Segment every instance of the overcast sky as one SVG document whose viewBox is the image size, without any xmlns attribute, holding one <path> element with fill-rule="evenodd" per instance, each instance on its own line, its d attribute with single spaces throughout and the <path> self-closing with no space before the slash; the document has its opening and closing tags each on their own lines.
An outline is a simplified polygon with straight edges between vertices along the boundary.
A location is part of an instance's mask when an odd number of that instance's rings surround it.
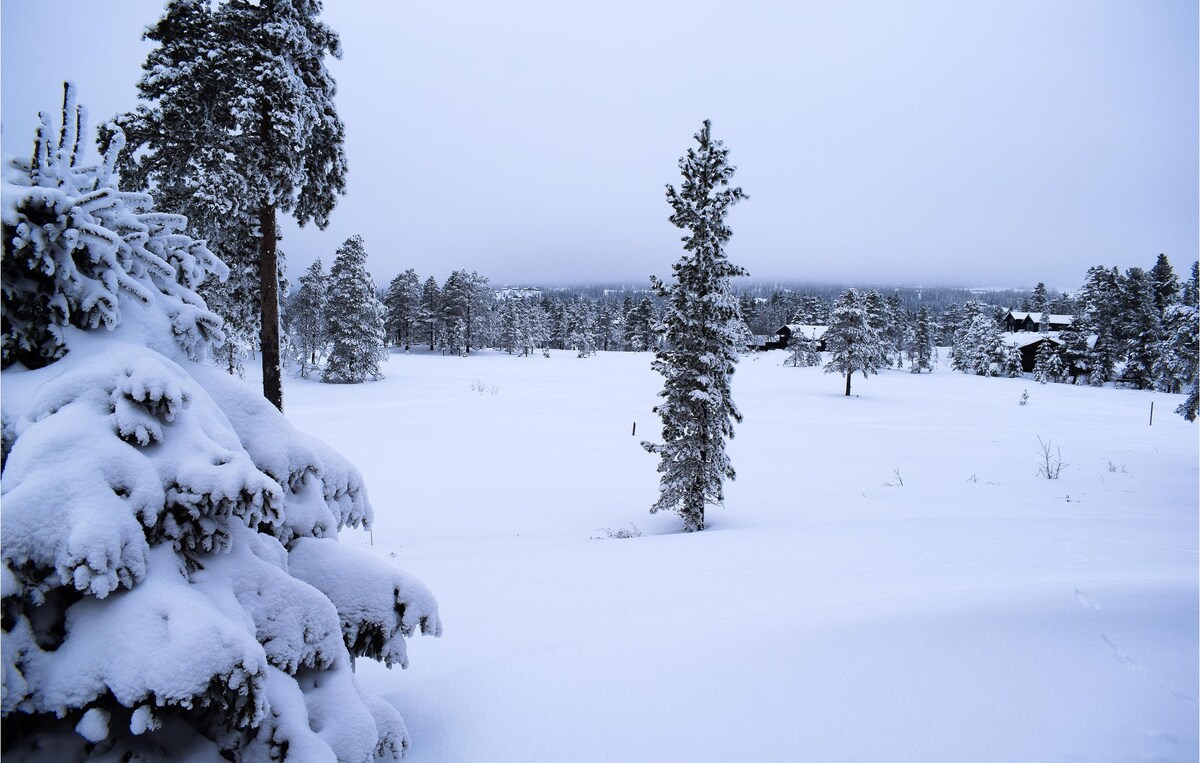
<svg viewBox="0 0 1200 763">
<path fill-rule="evenodd" d="M 1090 264 L 1150 267 L 1160 251 L 1184 274 L 1198 249 L 1197 2 L 1111 0 L 803 2 L 620 0 L 576 4 L 559 0 L 375 2 L 327 0 L 323 19 L 342 35 L 345 59 L 330 63 L 347 132 L 348 188 L 325 231 L 284 227 L 292 277 L 319 255 L 328 266 L 338 245 L 353 233 L 365 236 L 371 271 L 381 285 L 407 266 L 442 280 L 454 268 L 475 269 L 499 283 L 645 282 L 648 273 L 667 275 L 680 250 L 679 232 L 669 224 L 663 186 L 679 181 L 676 163 L 705 117 L 730 149 L 737 181 L 751 197 L 731 212 L 730 258 L 757 279 L 991 286 L 1078 286 Z M 135 83 L 149 48 L 140 33 L 161 15 L 163 0 L 2 0 L 3 150 L 27 153 L 39 111 L 57 108 L 63 78 L 75 81 L 95 123 L 136 105 Z"/>
</svg>

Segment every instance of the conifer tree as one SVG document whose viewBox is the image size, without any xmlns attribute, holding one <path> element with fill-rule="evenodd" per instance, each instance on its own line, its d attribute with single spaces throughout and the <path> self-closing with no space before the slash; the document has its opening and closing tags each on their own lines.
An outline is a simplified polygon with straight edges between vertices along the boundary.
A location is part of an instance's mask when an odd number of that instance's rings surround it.
<svg viewBox="0 0 1200 763">
<path fill-rule="evenodd" d="M 232 264 L 235 291 L 227 296 L 226 307 L 247 298 L 258 306 L 264 395 L 282 411 L 280 354 L 278 211 L 293 215 L 302 226 L 311 220 L 323 228 L 345 184 L 344 130 L 334 105 L 335 85 L 325 66 L 325 56 L 341 57 L 339 36 L 319 19 L 321 0 L 229 0 L 217 6 L 198 0 L 170 0 L 162 20 L 147 31 L 147 38 L 158 44 L 145 63 L 139 91 L 146 104 L 120 119 L 138 153 L 128 179 L 161 192 L 167 210 L 184 213 Z M 258 250 L 257 262 L 248 260 L 243 252 Z"/>
<path fill-rule="evenodd" d="M 379 379 L 383 377 L 379 362 L 385 357 L 384 307 L 377 297 L 375 286 L 365 268 L 367 255 L 360 235 L 353 235 L 339 248 L 330 274 L 327 319 L 331 347 L 321 381 L 332 383 L 359 383 L 369 379 Z"/>
<path fill-rule="evenodd" d="M 1177 302 L 1180 292 L 1180 284 L 1165 253 L 1160 253 L 1157 258 L 1155 264 L 1149 273 L 1153 292 L 1153 299 L 1157 314 L 1161 319 L 1169 307 Z"/>
<path fill-rule="evenodd" d="M 795 332 L 788 338 L 788 346 L 791 350 L 791 355 L 784 361 L 785 365 L 796 367 L 806 367 L 819 366 L 822 361 L 819 351 L 817 350 L 818 342 L 813 336 L 807 335 L 802 332 Z"/>
<path fill-rule="evenodd" d="M 392 280 L 384 297 L 383 301 L 387 310 L 386 329 L 389 339 L 406 350 L 410 348 L 417 334 L 418 315 L 421 298 L 421 283 L 414 269 L 409 268 Z"/>
<path fill-rule="evenodd" d="M 918 309 L 910 354 L 910 369 L 912 373 L 920 373 L 923 369 L 932 372 L 934 356 L 933 338 L 934 328 L 931 313 L 927 305 L 921 305 Z"/>
<path fill-rule="evenodd" d="M 846 378 L 845 395 L 849 397 L 851 390 L 851 380 L 854 373 L 862 372 L 865 378 L 869 374 L 875 374 L 886 362 L 878 335 L 870 324 L 866 298 L 854 289 L 848 289 L 835 301 L 829 327 L 824 337 L 826 352 L 831 356 L 825 366 L 825 373 L 842 373 Z"/>
<path fill-rule="evenodd" d="M 56 137 L 44 118 L 31 161 L 5 160 L 3 193 L 4 251 L 3 495 L 1 544 L 3 595 L 1 674 L 4 756 L 21 760 L 370 760 L 401 755 L 409 740 L 403 722 L 391 704 L 363 690 L 352 668 L 355 657 L 406 665 L 406 637 L 441 633 L 436 601 L 422 584 L 382 560 L 337 542 L 339 529 L 369 525 L 372 513 L 359 472 L 325 444 L 296 431 L 257 391 L 203 362 L 222 339 L 220 321 L 194 291 L 208 275 L 224 277 L 224 265 L 187 231 L 183 216 L 155 211 L 151 195 L 119 191 L 113 168 L 122 138 L 113 132 L 102 164 L 84 167 L 78 160 L 83 118 L 68 88 L 64 128 Z"/>
<path fill-rule="evenodd" d="M 435 278 L 431 275 L 425 282 L 422 288 L 421 299 L 417 313 L 417 319 L 421 329 L 422 341 L 427 337 L 430 351 L 436 350 L 440 337 L 442 301 L 441 291 Z"/>
<path fill-rule="evenodd" d="M 1036 314 L 1044 313 L 1048 308 L 1048 296 L 1047 289 L 1044 282 L 1038 282 L 1034 288 L 1029 299 L 1029 305 L 1028 312 Z"/>
<path fill-rule="evenodd" d="M 1063 369 L 1062 360 L 1056 343 L 1049 339 L 1044 339 L 1038 349 L 1035 358 L 1035 364 L 1033 372 L 1034 380 L 1044 384 L 1050 381 L 1056 382 L 1060 380 Z"/>
<path fill-rule="evenodd" d="M 1003 351 L 1004 354 L 1001 366 L 1001 373 L 1005 376 L 1011 378 L 1018 378 L 1022 376 L 1023 370 L 1022 355 L 1020 349 L 1014 342 L 1006 346 Z"/>
<path fill-rule="evenodd" d="M 307 377 L 309 370 L 316 367 L 328 343 L 328 327 L 326 314 L 328 291 L 328 283 L 321 260 L 317 258 L 300 279 L 300 287 L 288 304 L 287 318 L 288 329 L 299 357 L 301 377 Z"/>
<path fill-rule="evenodd" d="M 669 184 L 666 196 L 673 210 L 670 221 L 687 234 L 682 237 L 685 252 L 673 266 L 675 282 L 669 286 L 652 276 L 652 286 L 666 300 L 662 322 L 663 344 L 656 352 L 652 367 L 665 378 L 660 403 L 653 410 L 662 420 L 662 443 L 641 443 L 648 452 L 659 455 L 660 496 L 650 513 L 665 510 L 681 514 L 686 532 L 704 530 L 706 505 L 723 505 L 723 482 L 736 476 L 725 449 L 726 440 L 734 436 L 733 423 L 743 420 L 732 398 L 730 383 L 737 361 L 737 334 L 741 321 L 738 302 L 732 290 L 731 278 L 747 275 L 745 270 L 729 262 L 723 248 L 733 233 L 725 221 L 730 207 L 746 197 L 741 188 L 729 186 L 736 169 L 728 163 L 728 151 L 721 141 L 712 139 L 710 122 L 706 120 L 694 137 L 698 145 L 678 160 L 683 180 L 678 190 Z"/>
<path fill-rule="evenodd" d="M 1160 321 L 1155 307 L 1153 285 L 1149 275 L 1141 268 L 1133 267 L 1128 269 L 1121 283 L 1121 329 L 1124 340 L 1123 353 L 1127 362 L 1122 376 L 1139 389 L 1152 388 L 1160 334 Z"/>
</svg>

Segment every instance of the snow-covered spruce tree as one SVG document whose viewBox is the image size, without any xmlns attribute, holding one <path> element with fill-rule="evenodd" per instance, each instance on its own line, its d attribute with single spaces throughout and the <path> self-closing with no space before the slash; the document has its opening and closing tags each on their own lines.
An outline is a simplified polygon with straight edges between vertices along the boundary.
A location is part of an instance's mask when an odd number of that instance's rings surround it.
<svg viewBox="0 0 1200 763">
<path fill-rule="evenodd" d="M 328 297 L 328 281 L 319 257 L 300 279 L 300 287 L 288 302 L 285 323 L 300 364 L 300 375 L 306 378 L 311 370 L 316 368 L 329 342 L 326 312 Z"/>
<path fill-rule="evenodd" d="M 933 342 L 934 327 L 930 309 L 925 305 L 921 305 L 918 310 L 913 333 L 910 354 L 910 372 L 919 374 L 923 369 L 932 372 L 935 353 Z"/>
<path fill-rule="evenodd" d="M 329 279 L 329 294 L 326 309 L 330 351 L 321 380 L 328 383 L 360 383 L 368 379 L 379 379 L 383 377 L 380 365 L 386 351 L 384 320 L 384 308 L 376 295 L 375 285 L 365 267 L 367 255 L 360 235 L 353 235 L 338 249 Z"/>
<path fill-rule="evenodd" d="M 223 277 L 225 268 L 203 245 L 185 234 L 183 217 L 153 211 L 149 195 L 118 192 L 112 167 L 122 140 L 115 133 L 100 166 L 78 165 L 80 119 L 68 90 L 65 125 L 56 137 L 44 118 L 32 160 L 5 159 L 3 182 L 5 318 L 4 327 L 2 514 L 2 745 L 6 757 L 51 761 L 196 759 L 372 761 L 377 754 L 400 754 L 408 743 L 404 723 L 391 705 L 359 688 L 352 663 L 359 656 L 405 665 L 405 638 L 419 632 L 437 635 L 441 628 L 435 601 L 423 585 L 387 563 L 336 542 L 339 528 L 369 523 L 371 511 L 359 472 L 323 443 L 298 432 L 255 390 L 200 360 L 221 340 L 219 320 L 194 292 L 208 273 Z"/>
<path fill-rule="evenodd" d="M 854 373 L 862 371 L 864 378 L 869 374 L 874 374 L 887 363 L 878 334 L 870 325 L 865 298 L 856 289 L 848 289 L 835 301 L 829 327 L 824 337 L 826 350 L 830 357 L 824 368 L 826 373 L 841 373 L 846 378 L 845 395 L 851 395 L 851 380 Z"/>
<path fill-rule="evenodd" d="M 648 452 L 659 455 L 660 496 L 650 513 L 666 510 L 680 514 L 686 532 L 704 530 L 706 505 L 723 505 L 723 480 L 736 478 L 724 444 L 734 435 L 733 423 L 743 420 L 731 396 L 730 381 L 738 360 L 739 306 L 730 279 L 747 275 L 746 270 L 729 262 L 723 248 L 733 233 L 725 221 L 730 207 L 746 197 L 740 187 L 729 187 L 736 168 L 728 164 L 728 151 L 721 142 L 712 138 L 708 119 L 694 137 L 698 144 L 678 160 L 683 179 L 679 190 L 668 184 L 666 196 L 674 211 L 669 220 L 688 234 L 682 237 L 685 253 L 672 267 L 676 283 L 668 286 L 652 275 L 652 287 L 665 301 L 662 322 L 663 344 L 656 352 L 652 367 L 665 378 L 660 403 L 652 409 L 662 420 L 662 443 L 641 443 Z"/>
<path fill-rule="evenodd" d="M 408 351 L 417 336 L 418 314 L 422 294 L 420 281 L 414 269 L 410 268 L 393 278 L 383 299 L 387 314 L 385 326 L 389 339 Z"/>
<path fill-rule="evenodd" d="M 418 308 L 417 316 L 422 342 L 428 338 L 430 352 L 435 350 L 440 340 L 441 330 L 441 310 L 442 294 L 435 278 L 431 275 L 423 284 L 420 304 Z"/>
<path fill-rule="evenodd" d="M 1038 348 L 1035 358 L 1033 373 L 1034 380 L 1044 384 L 1048 382 L 1057 382 L 1061 380 L 1064 368 L 1062 360 L 1057 343 L 1046 338 Z"/>
<path fill-rule="evenodd" d="M 325 66 L 325 56 L 341 57 L 339 36 L 319 19 L 321 0 L 226 0 L 215 5 L 203 0 L 169 0 L 163 18 L 147 31 L 147 38 L 159 44 L 148 56 L 138 88 L 146 104 L 120 119 L 129 135 L 137 169 L 126 178 L 162 195 L 165 210 L 187 214 L 202 236 L 233 264 L 233 285 L 246 294 L 230 293 L 229 307 L 245 306 L 235 301 L 249 295 L 258 307 L 264 395 L 282 410 L 278 287 L 277 212 L 291 213 L 302 226 L 311 220 L 325 228 L 338 195 L 345 192 L 344 128 L 334 106 L 335 84 Z M 257 262 L 244 255 L 257 250 Z"/>
<path fill-rule="evenodd" d="M 792 352 L 783 364 L 795 367 L 811 367 L 821 365 L 822 360 L 819 351 L 817 350 L 818 340 L 811 335 L 807 335 L 801 332 L 791 334 L 787 343 Z"/>
<path fill-rule="evenodd" d="M 1023 360 L 1021 351 L 1015 342 L 1006 345 L 1003 349 L 1003 359 L 1000 368 L 1000 374 L 1006 377 L 1013 378 L 1020 378 L 1023 374 Z"/>
</svg>

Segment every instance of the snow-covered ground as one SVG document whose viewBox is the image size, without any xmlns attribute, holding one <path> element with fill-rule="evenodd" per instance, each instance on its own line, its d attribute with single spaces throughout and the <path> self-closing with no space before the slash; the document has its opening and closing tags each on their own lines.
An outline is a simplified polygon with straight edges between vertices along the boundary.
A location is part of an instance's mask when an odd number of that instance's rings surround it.
<svg viewBox="0 0 1200 763">
<path fill-rule="evenodd" d="M 638 443 L 659 433 L 652 407 L 661 384 L 646 353 L 519 358 L 493 353 L 457 358 L 416 353 L 392 355 L 384 381 L 343 387 L 290 378 L 285 385 L 287 413 L 296 426 L 329 442 L 362 469 L 376 513 L 372 550 L 426 582 L 439 599 L 446 636 L 410 642 L 411 669 L 400 672 L 360 660 L 361 681 L 399 706 L 413 737 L 411 761 L 723 760 L 920 761 L 943 760 L 1195 760 L 1197 756 L 1197 582 L 1198 428 L 1173 413 L 1179 396 L 967 376 L 945 370 L 919 377 L 900 370 L 854 381 L 854 398 L 843 397 L 843 380 L 815 369 L 781 367 L 783 351 L 745 357 L 734 379 L 734 398 L 746 417 L 729 449 L 738 477 L 701 534 L 683 535 L 677 516 L 646 514 L 657 493 L 656 462 Z M 1057 481 L 1043 478 L 1040 436 L 1066 465 Z M 633 525 L 644 537 L 610 540 L 601 529 Z M 347 531 L 342 542 L 368 546 L 366 531 Z"/>
</svg>

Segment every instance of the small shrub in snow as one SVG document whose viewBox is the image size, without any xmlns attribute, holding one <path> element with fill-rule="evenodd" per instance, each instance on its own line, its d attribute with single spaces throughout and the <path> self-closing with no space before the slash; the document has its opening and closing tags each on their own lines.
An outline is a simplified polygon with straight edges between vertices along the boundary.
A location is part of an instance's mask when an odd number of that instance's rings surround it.
<svg viewBox="0 0 1200 763">
<path fill-rule="evenodd" d="M 1058 479 L 1062 470 L 1068 465 L 1061 461 L 1061 449 L 1055 449 L 1054 453 L 1051 452 L 1051 440 L 1043 441 L 1039 435 L 1038 439 L 1040 446 L 1040 453 L 1042 457 L 1042 466 L 1039 467 L 1038 475 L 1044 477 L 1049 480 Z"/>
<path fill-rule="evenodd" d="M 1108 463 L 1108 471 L 1111 473 L 1128 473 L 1125 465 L 1121 465 L 1118 467 L 1114 462 L 1110 461 Z"/>
<path fill-rule="evenodd" d="M 642 532 L 631 522 L 630 529 L 620 528 L 615 529 L 609 528 L 601 528 L 601 532 L 604 533 L 604 537 L 611 539 L 624 539 L 642 537 Z"/>
<path fill-rule="evenodd" d="M 6 160 L 3 190 L 5 304 L 4 325 L 2 520 L 0 583 L 3 617 L 2 697 L 3 747 L 6 756 L 46 760 L 273 759 L 366 761 L 403 752 L 409 738 L 393 706 L 359 688 L 352 663 L 359 656 L 405 665 L 405 637 L 442 630 L 435 601 L 422 584 L 379 560 L 336 543 L 338 529 L 369 524 L 371 511 L 359 472 L 325 445 L 296 431 L 260 393 L 215 368 L 188 360 L 204 358 L 221 339 L 220 322 L 193 290 L 208 273 L 225 270 L 203 245 L 183 234 L 183 218 L 152 212 L 150 196 L 118 192 L 112 169 L 116 147 L 99 167 L 77 166 L 82 117 L 67 89 L 64 126 L 56 141 L 44 117 L 32 161 Z"/>
<path fill-rule="evenodd" d="M 1024 406 L 1028 404 L 1029 396 L 1027 390 L 1023 390 L 1022 394 L 1019 401 L 1019 405 Z"/>
<path fill-rule="evenodd" d="M 498 394 L 498 386 L 493 386 L 489 387 L 482 379 L 478 379 L 471 383 L 471 390 L 480 394 L 480 395 L 489 394 L 494 395 Z"/>
</svg>

